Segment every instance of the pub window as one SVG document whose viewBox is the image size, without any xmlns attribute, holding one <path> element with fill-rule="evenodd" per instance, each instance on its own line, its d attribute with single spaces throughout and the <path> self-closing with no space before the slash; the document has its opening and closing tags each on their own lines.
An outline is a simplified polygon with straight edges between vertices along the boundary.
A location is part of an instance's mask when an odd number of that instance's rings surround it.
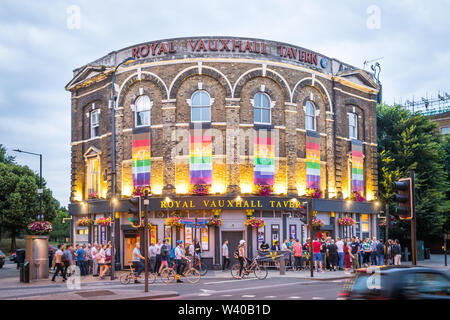
<svg viewBox="0 0 450 320">
<path fill-rule="evenodd" d="M 91 134 L 91 138 L 93 138 L 99 136 L 99 113 L 100 115 L 99 109 L 97 109 L 90 112 L 90 120 Z"/>
<path fill-rule="evenodd" d="M 357 139 L 357 114 L 355 113 L 348 113 L 348 122 L 349 138 L 352 139 Z"/>
<path fill-rule="evenodd" d="M 88 163 L 87 184 L 87 191 L 88 195 L 95 192 L 98 193 L 99 189 L 99 164 L 98 159 L 97 157 L 93 157 L 88 159 Z"/>
<path fill-rule="evenodd" d="M 255 94 L 254 99 L 254 123 L 263 124 L 271 124 L 271 120 L 270 99 L 268 95 L 264 93 L 260 92 L 259 92 Z"/>
<path fill-rule="evenodd" d="M 316 131 L 316 109 L 314 105 L 311 101 L 307 101 L 305 107 L 305 124 L 306 130 Z"/>
<path fill-rule="evenodd" d="M 210 96 L 207 92 L 203 90 L 199 90 L 194 93 L 191 98 L 191 122 L 211 122 L 211 100 Z"/>
<path fill-rule="evenodd" d="M 138 97 L 135 103 L 135 127 L 145 126 L 149 126 L 151 122 L 151 113 L 150 115 L 152 105 L 151 101 L 149 97 L 145 95 L 143 95 Z"/>
</svg>

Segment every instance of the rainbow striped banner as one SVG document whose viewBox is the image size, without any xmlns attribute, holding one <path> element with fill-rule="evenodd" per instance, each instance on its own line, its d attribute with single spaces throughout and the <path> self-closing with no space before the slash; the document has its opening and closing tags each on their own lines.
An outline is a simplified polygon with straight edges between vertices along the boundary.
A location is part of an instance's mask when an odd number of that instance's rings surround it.
<svg viewBox="0 0 450 320">
<path fill-rule="evenodd" d="M 352 140 L 352 191 L 356 191 L 362 194 L 364 190 L 364 182 L 363 161 L 363 157 L 362 142 L 358 140 Z"/>
<path fill-rule="evenodd" d="M 307 130 L 306 133 L 306 184 L 307 188 L 315 188 L 320 189 L 320 135 L 318 132 Z"/>
<path fill-rule="evenodd" d="M 256 131 L 254 138 L 254 185 L 267 185 L 274 186 L 275 166 L 275 161 L 274 142 L 273 138 L 267 137 L 267 131 L 263 130 L 258 130 L 260 131 Z"/>
<path fill-rule="evenodd" d="M 212 185 L 212 137 L 210 136 L 203 135 L 201 129 L 196 129 L 191 131 L 190 140 L 190 161 L 189 165 L 190 173 L 190 184 L 201 184 Z"/>
<path fill-rule="evenodd" d="M 132 132 L 132 175 L 133 187 L 150 187 L 151 171 L 151 152 L 150 127 L 143 127 L 141 128 L 134 128 Z"/>
</svg>

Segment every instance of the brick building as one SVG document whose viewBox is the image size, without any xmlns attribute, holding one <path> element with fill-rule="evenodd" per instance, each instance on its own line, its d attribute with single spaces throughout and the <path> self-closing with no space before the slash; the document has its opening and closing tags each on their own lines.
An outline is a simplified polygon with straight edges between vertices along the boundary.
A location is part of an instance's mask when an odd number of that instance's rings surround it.
<svg viewBox="0 0 450 320">
<path fill-rule="evenodd" d="M 321 196 L 311 200 L 313 214 L 326 224 L 317 232 L 331 236 L 356 235 L 362 237 L 376 235 L 377 189 L 376 98 L 379 88 L 370 73 L 312 51 L 288 44 L 265 40 L 230 37 L 194 37 L 163 40 L 140 44 L 113 52 L 74 71 L 74 77 L 65 88 L 72 93 L 72 167 L 69 211 L 72 216 L 72 239 L 75 243 L 108 241 L 111 227 L 97 226 L 78 226 L 77 221 L 85 216 L 94 219 L 111 214 L 111 78 L 114 67 L 130 56 L 135 61 L 117 69 L 115 81 L 116 110 L 115 114 L 116 212 L 113 226 L 118 259 L 123 266 L 129 264 L 134 243 L 142 238 L 128 219 L 129 198 L 140 184 L 148 184 L 151 191 L 150 216 L 152 241 L 169 238 L 173 245 L 178 238 L 186 241 L 199 240 L 203 249 L 203 257 L 212 264 L 219 264 L 221 243 L 228 238 L 233 251 L 238 239 L 246 239 L 249 252 L 254 254 L 261 240 L 268 243 L 293 237 L 305 241 L 308 235 L 302 219 L 305 212 L 299 205 L 308 199 L 307 193 L 320 190 Z M 224 225 L 194 228 L 192 222 L 211 218 L 214 213 L 220 216 Z M 263 220 L 267 224 L 260 228 L 243 225 L 249 215 Z M 179 227 L 165 226 L 165 219 L 173 215 L 181 216 L 183 224 Z M 352 228 L 339 225 L 338 219 L 345 216 L 353 217 L 357 222 Z M 192 188 L 200 189 L 206 185 L 209 190 L 207 195 L 192 195 Z M 351 201 L 354 191 L 365 197 L 366 201 Z M 265 196 L 259 188 L 272 188 L 272 193 Z"/>
</svg>

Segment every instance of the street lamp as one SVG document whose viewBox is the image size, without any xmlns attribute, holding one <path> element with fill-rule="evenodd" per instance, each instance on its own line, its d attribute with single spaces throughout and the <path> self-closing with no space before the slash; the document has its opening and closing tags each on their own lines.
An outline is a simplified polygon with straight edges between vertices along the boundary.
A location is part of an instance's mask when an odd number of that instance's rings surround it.
<svg viewBox="0 0 450 320">
<path fill-rule="evenodd" d="M 114 90 L 115 76 L 116 72 L 121 65 L 131 63 L 135 61 L 135 59 L 131 57 L 125 59 L 115 67 L 112 73 L 111 88 L 111 115 L 112 115 L 111 119 L 112 123 L 111 132 L 111 167 L 112 165 L 111 174 L 111 199 L 115 199 L 115 177 L 116 173 L 115 166 L 115 97 Z M 115 236 L 116 222 L 112 223 L 110 228 L 111 234 L 111 280 L 114 280 L 115 276 Z M 111 207 L 111 220 L 115 219 L 115 204 L 112 200 Z"/>
<path fill-rule="evenodd" d="M 23 153 L 39 156 L 40 160 L 40 185 L 38 191 L 39 196 L 40 200 L 40 213 L 38 219 L 43 221 L 44 219 L 44 217 L 42 211 L 42 196 L 43 192 L 42 185 L 42 154 L 39 154 L 21 150 L 19 149 L 15 149 L 12 151 Z"/>
</svg>

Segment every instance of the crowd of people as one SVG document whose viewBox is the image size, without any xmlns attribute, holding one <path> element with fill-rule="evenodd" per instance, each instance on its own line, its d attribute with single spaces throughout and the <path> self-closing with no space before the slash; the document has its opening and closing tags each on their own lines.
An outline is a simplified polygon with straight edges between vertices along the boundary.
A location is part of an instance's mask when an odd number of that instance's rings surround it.
<svg viewBox="0 0 450 320">
<path fill-rule="evenodd" d="M 361 267 L 367 267 L 379 265 L 401 265 L 401 247 L 398 240 L 388 240 L 386 246 L 381 239 L 371 238 L 373 239 L 366 238 L 363 240 L 354 236 L 352 237 L 343 239 L 339 238 L 333 239 L 331 237 L 325 238 L 317 238 L 312 241 L 313 261 L 313 266 L 316 272 L 344 270 L 347 274 Z M 310 258 L 309 260 L 310 245 L 311 241 L 308 238 L 303 244 L 297 239 L 290 238 L 289 241 L 285 239 L 281 244 L 277 240 L 271 248 L 267 243 L 263 242 L 260 246 L 259 251 L 261 255 L 268 250 L 285 252 L 288 258 L 286 265 L 297 271 L 309 268 Z"/>
</svg>

